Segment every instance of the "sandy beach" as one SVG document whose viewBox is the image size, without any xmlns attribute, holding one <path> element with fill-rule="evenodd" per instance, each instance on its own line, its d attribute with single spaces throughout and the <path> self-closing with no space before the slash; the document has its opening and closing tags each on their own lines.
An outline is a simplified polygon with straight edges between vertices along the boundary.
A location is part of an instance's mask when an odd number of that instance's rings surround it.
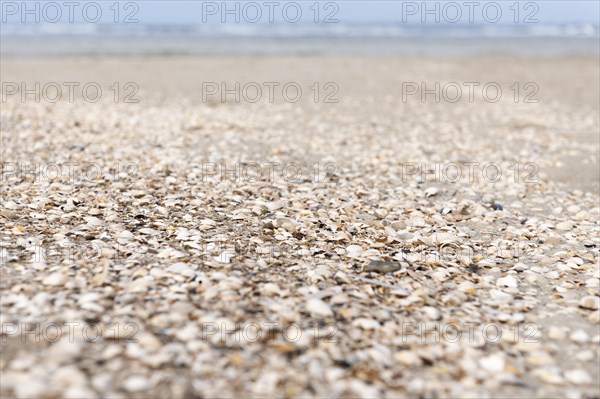
<svg viewBox="0 0 600 399">
<path fill-rule="evenodd" d="M 3 57 L 1 61 L 2 100 L 1 289 L 2 354 L 0 364 L 2 398 L 147 397 L 556 397 L 597 398 L 600 375 L 599 222 L 600 81 L 597 56 L 382 56 L 334 55 L 91 56 Z"/>
</svg>

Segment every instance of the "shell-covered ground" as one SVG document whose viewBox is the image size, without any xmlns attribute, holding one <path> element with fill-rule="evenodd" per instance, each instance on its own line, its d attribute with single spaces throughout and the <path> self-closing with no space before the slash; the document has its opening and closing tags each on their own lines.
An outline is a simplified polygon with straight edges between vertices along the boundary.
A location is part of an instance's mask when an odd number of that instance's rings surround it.
<svg viewBox="0 0 600 399">
<path fill-rule="evenodd" d="M 2 150 L 1 231 L 1 397 L 145 397 L 599 397 L 600 364 L 599 175 L 598 59 L 591 58 L 488 58 L 264 57 L 3 59 L 3 83 L 96 82 L 105 89 L 95 104 L 77 96 L 54 102 L 16 95 L 3 99 L 1 117 Z M 495 83 L 503 92 L 495 103 L 476 89 L 471 102 L 465 90 L 458 102 L 403 93 L 408 86 L 434 88 L 436 83 Z M 206 96 L 207 83 L 254 88 L 275 81 L 274 102 L 252 95 Z M 291 83 L 303 91 L 297 103 L 282 95 L 280 88 Z M 123 101 L 133 82 L 137 103 Z M 114 102 L 114 82 L 122 89 Z"/>
</svg>

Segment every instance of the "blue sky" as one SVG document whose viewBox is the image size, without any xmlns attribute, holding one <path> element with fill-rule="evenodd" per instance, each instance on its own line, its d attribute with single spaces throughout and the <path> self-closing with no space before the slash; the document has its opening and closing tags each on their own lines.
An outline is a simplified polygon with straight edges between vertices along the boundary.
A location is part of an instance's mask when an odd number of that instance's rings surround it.
<svg viewBox="0 0 600 399">
<path fill-rule="evenodd" d="M 355 23 L 376 22 L 397 22 L 420 23 L 423 16 L 423 1 L 413 1 L 341 0 L 333 2 L 320 0 L 320 20 L 331 14 L 341 22 Z M 516 19 L 522 22 L 529 15 L 543 23 L 563 23 L 580 22 L 599 23 L 600 1 L 595 0 L 583 1 L 560 0 L 522 1 L 515 7 L 516 0 L 496 1 L 502 13 L 498 23 L 514 24 L 516 9 L 519 13 Z M 222 1 L 207 2 L 199 1 L 153 1 L 140 2 L 139 19 L 147 23 L 202 23 L 203 9 L 206 10 L 206 23 L 219 23 L 223 13 Z M 437 5 L 441 22 L 458 18 L 456 7 L 446 4 L 451 3 L 458 4 L 461 16 L 456 23 L 470 24 L 469 10 L 475 23 L 486 23 L 482 8 L 491 1 L 473 2 L 473 6 L 466 6 L 465 1 L 427 1 L 430 10 L 434 10 Z M 296 2 L 301 5 L 303 14 L 301 22 L 311 22 L 314 17 L 314 0 L 305 0 Z M 282 22 L 283 6 L 273 6 L 273 11 L 276 21 Z M 262 21 L 268 21 L 268 9 L 261 0 L 253 2 L 261 5 Z M 495 5 L 488 5 L 486 9 L 491 21 L 495 18 Z M 426 23 L 435 24 L 435 14 L 425 15 Z M 245 1 L 229 1 L 230 6 L 234 7 L 236 3 L 240 3 L 240 14 Z M 254 17 L 254 10 L 248 7 L 247 12 L 250 18 Z M 228 22 L 234 22 L 234 15 L 225 15 Z M 215 4 L 217 9 L 213 15 L 208 12 Z M 294 8 L 289 8 L 289 15 L 293 18 Z M 335 2 L 335 6 L 326 4 Z M 241 21 L 245 21 L 242 14 Z M 278 2 L 283 5 L 285 1 Z"/>
<path fill-rule="evenodd" d="M 425 6 L 430 10 L 438 9 L 440 23 L 448 23 L 449 19 L 458 21 L 453 24 L 487 23 L 483 11 L 485 6 L 490 19 L 494 19 L 498 4 L 502 15 L 498 19 L 497 24 L 514 24 L 516 20 L 523 23 L 527 16 L 541 24 L 572 23 L 586 23 L 599 24 L 600 1 L 596 0 L 583 1 L 555 0 L 528 1 L 524 0 L 479 1 L 470 6 L 464 5 L 470 0 L 448 1 L 433 1 L 429 0 Z M 435 25 L 436 12 L 423 15 L 424 0 L 416 1 L 341 0 L 335 1 L 319 0 L 319 8 L 318 20 L 322 21 L 328 15 L 342 23 L 373 23 L 378 22 L 421 23 L 424 17 L 426 24 Z M 139 1 L 121 1 L 119 20 L 130 14 L 142 24 L 219 24 L 223 15 L 223 1 L 139 0 Z M 260 5 L 261 18 L 257 22 L 269 22 L 269 6 L 273 10 L 274 22 L 285 22 L 283 15 L 283 5 L 290 1 L 276 1 L 277 5 L 265 6 L 265 2 L 274 0 L 242 1 L 227 0 L 228 7 L 240 7 L 240 22 L 248 21 L 242 13 L 248 2 Z M 7 12 L 12 6 L 21 7 L 22 1 L 2 1 L 3 22 L 12 23 L 21 23 L 20 19 L 22 10 Z M 315 0 L 295 0 L 301 7 L 302 16 L 298 21 L 302 23 L 313 23 L 315 16 Z M 114 15 L 113 0 L 96 0 L 96 4 L 101 4 L 103 14 L 100 23 L 111 23 Z M 75 22 L 83 22 L 81 8 L 87 1 L 81 1 L 81 6 L 74 13 Z M 248 7 L 245 11 L 251 20 L 256 14 L 256 8 Z M 29 7 L 44 6 L 45 1 L 28 1 Z M 67 21 L 68 10 L 62 9 L 63 17 L 58 23 Z M 227 23 L 234 23 L 235 15 L 225 15 Z M 296 10 L 292 7 L 288 11 L 292 19 Z M 31 22 L 33 17 L 29 16 L 27 22 Z M 59 0 L 54 3 L 62 4 L 64 2 Z"/>
</svg>

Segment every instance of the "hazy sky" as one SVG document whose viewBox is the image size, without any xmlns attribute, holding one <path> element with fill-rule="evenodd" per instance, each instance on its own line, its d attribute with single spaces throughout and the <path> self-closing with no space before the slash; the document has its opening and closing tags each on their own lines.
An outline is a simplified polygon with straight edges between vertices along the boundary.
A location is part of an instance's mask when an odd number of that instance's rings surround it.
<svg viewBox="0 0 600 399">
<path fill-rule="evenodd" d="M 296 0 L 303 15 L 299 18 L 299 23 L 313 23 L 316 15 L 314 9 L 319 8 L 318 20 L 322 22 L 327 16 L 342 23 L 392 22 L 403 23 L 422 23 L 422 18 L 429 24 L 435 25 L 436 16 L 442 24 L 454 20 L 457 24 L 484 23 L 497 20 L 496 24 L 505 24 L 524 23 L 526 19 L 530 22 L 544 24 L 580 22 L 599 24 L 600 6 L 599 0 L 577 1 L 562 0 L 520 1 L 513 0 L 481 1 L 460 0 L 456 1 L 346 0 L 331 1 L 319 0 L 319 6 L 315 7 L 316 0 Z M 120 3 L 118 19 L 122 20 L 129 14 L 140 23 L 153 24 L 205 24 L 221 23 L 222 17 L 226 18 L 227 23 L 235 23 L 235 14 L 223 15 L 223 1 L 200 1 L 140 0 Z M 240 22 L 252 20 L 258 15 L 257 10 L 261 15 L 257 22 L 269 22 L 269 13 L 271 9 L 275 22 L 285 22 L 283 15 L 284 4 L 294 2 L 273 0 L 243 1 L 229 1 L 225 2 L 230 10 L 238 6 Z M 21 23 L 23 1 L 2 1 L 2 23 Z M 110 23 L 114 17 L 114 0 L 96 0 L 95 4 L 100 4 L 103 13 L 100 23 Z M 74 10 L 74 22 L 84 22 L 81 14 L 82 5 L 90 1 L 80 1 L 80 6 Z M 28 7 L 42 7 L 49 1 L 28 1 Z M 288 6 L 287 16 L 293 20 L 297 14 L 294 7 Z M 62 6 L 62 17 L 58 22 L 67 22 L 68 10 Z M 426 8 L 439 11 L 424 15 L 422 9 Z M 55 10 L 48 9 L 47 13 L 53 18 Z M 56 0 L 55 4 L 62 5 L 66 0 Z M 33 17 L 29 15 L 26 22 L 32 22 Z M 265 4 L 269 2 L 276 3 L 271 6 Z M 89 15 L 95 15 L 92 8 Z M 501 15 L 497 14 L 499 8 Z"/>
<path fill-rule="evenodd" d="M 517 19 L 522 22 L 528 15 L 542 23 L 589 22 L 599 24 L 600 0 L 581 1 L 560 0 L 522 1 L 515 7 L 516 0 L 509 0 L 492 2 L 488 1 L 471 1 L 472 5 L 464 5 L 470 1 L 404 1 L 396 0 L 384 1 L 358 0 L 340 0 L 335 2 L 329 1 L 320 1 L 319 21 L 331 14 L 341 22 L 394 22 L 421 23 L 424 16 L 427 23 L 435 24 L 435 14 L 422 15 L 425 7 L 432 11 L 438 6 L 440 22 L 446 22 L 457 19 L 459 10 L 460 16 L 457 23 L 469 23 L 470 19 L 469 12 L 472 11 L 472 20 L 479 23 L 484 23 L 487 16 L 490 21 L 495 19 L 496 5 L 488 5 L 486 9 L 488 14 L 484 16 L 484 6 L 489 3 L 499 4 L 502 15 L 497 23 L 515 23 L 515 9 L 520 10 Z M 221 1 L 208 2 L 204 1 L 152 1 L 140 2 L 139 18 L 149 23 L 171 22 L 176 23 L 201 23 L 204 9 L 206 23 L 220 22 L 224 9 Z M 244 21 L 243 8 L 244 3 L 254 3 L 259 5 L 262 13 L 261 21 L 268 21 L 269 7 L 264 5 L 265 1 L 229 1 L 229 7 L 234 8 L 236 3 L 240 4 L 240 21 Z M 296 2 L 301 5 L 302 13 L 301 22 L 311 22 L 315 15 L 314 0 L 305 0 Z M 273 14 L 276 20 L 283 21 L 283 5 L 286 1 L 280 1 L 281 6 L 272 6 Z M 249 19 L 254 18 L 255 10 L 251 6 L 245 10 Z M 288 8 L 288 17 L 293 20 L 295 14 L 295 8 Z M 234 15 L 224 15 L 228 22 L 234 22 Z"/>
</svg>

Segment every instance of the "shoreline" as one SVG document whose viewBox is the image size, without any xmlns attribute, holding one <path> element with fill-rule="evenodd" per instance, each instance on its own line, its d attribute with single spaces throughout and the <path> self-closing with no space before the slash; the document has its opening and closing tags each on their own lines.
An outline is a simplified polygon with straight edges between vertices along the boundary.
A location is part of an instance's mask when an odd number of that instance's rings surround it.
<svg viewBox="0 0 600 399">
<path fill-rule="evenodd" d="M 79 36 L 67 35 L 45 36 L 20 36 L 10 35 L 3 38 L 3 45 L 0 53 L 3 57 L 10 56 L 30 57 L 91 56 L 111 55 L 116 56 L 237 56 L 300 56 L 304 55 L 325 56 L 351 55 L 358 56 L 424 56 L 459 57 L 488 56 L 539 57 L 548 58 L 564 56 L 599 56 L 598 38 L 542 37 L 507 38 L 469 37 L 446 38 L 428 37 L 423 38 L 415 37 L 404 38 L 380 37 L 286 37 L 282 38 L 264 37 L 241 38 L 237 37 L 198 37 L 158 36 L 154 37 L 116 36 Z"/>
</svg>

